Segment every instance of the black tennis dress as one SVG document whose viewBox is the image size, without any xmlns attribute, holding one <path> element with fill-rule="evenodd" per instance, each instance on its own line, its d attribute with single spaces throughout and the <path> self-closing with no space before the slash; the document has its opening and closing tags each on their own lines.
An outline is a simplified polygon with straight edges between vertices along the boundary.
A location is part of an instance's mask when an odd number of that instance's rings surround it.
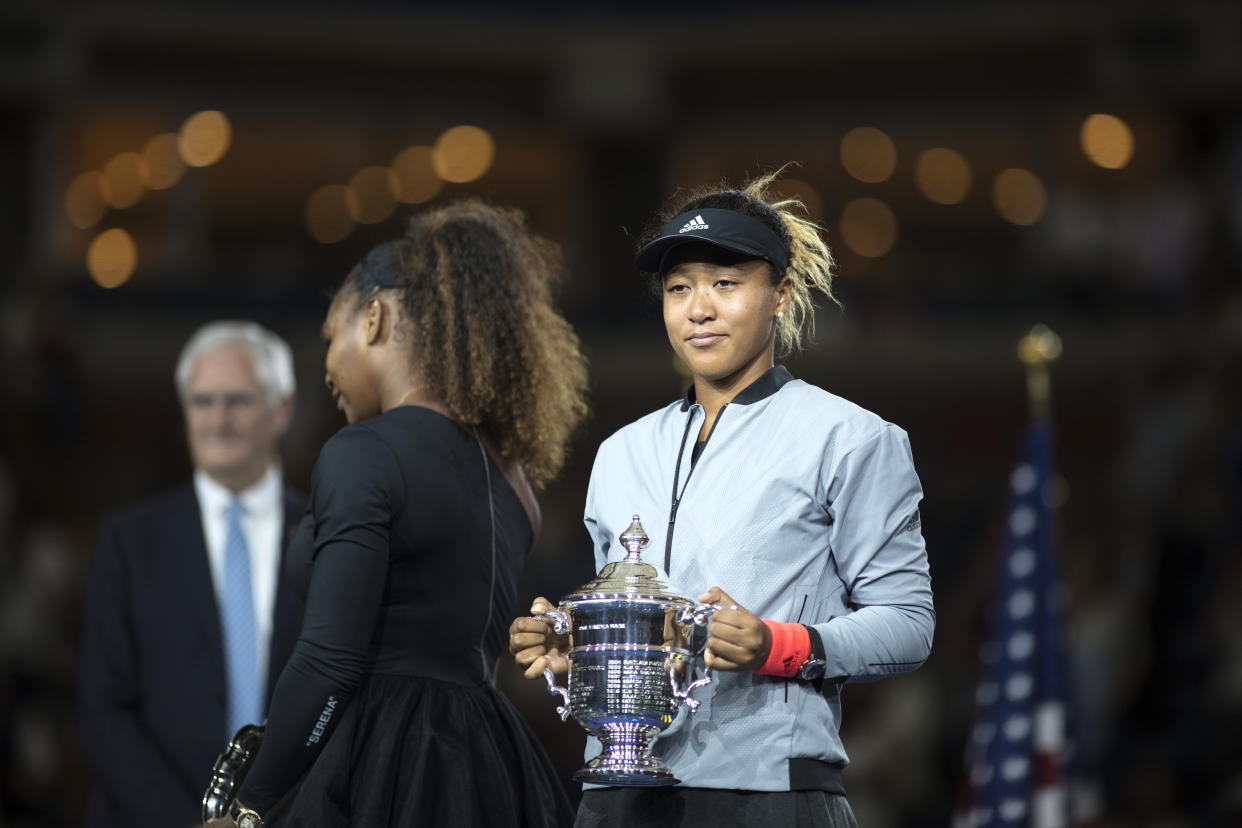
<svg viewBox="0 0 1242 828">
<path fill-rule="evenodd" d="M 274 690 L 263 744 L 237 798 L 271 825 L 310 828 L 352 826 L 470 826 L 539 828 L 570 825 L 573 814 L 546 754 L 509 701 L 492 686 L 492 671 L 506 644 L 519 576 L 534 539 L 532 525 L 516 493 L 474 435 L 427 407 L 403 406 L 341 430 L 325 444 L 314 470 L 309 507 L 291 542 L 289 554 L 290 577 L 306 592 L 306 613 L 300 639 Z"/>
</svg>

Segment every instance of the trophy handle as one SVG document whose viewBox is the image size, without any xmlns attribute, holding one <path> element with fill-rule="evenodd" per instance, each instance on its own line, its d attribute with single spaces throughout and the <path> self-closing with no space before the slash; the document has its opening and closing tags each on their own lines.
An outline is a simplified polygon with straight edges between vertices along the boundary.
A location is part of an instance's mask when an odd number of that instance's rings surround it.
<svg viewBox="0 0 1242 828">
<path fill-rule="evenodd" d="M 673 668 L 669 670 L 670 681 L 674 698 L 687 706 L 691 712 L 695 712 L 701 702 L 691 697 L 694 690 L 712 682 L 712 672 L 710 667 L 705 667 L 703 677 L 692 682 L 683 690 L 678 687 L 677 677 Z M 678 614 L 678 622 L 683 623 L 689 623 L 702 628 L 708 627 L 713 615 L 720 607 L 714 604 L 694 603 L 683 607 Z"/>
<path fill-rule="evenodd" d="M 563 610 L 556 608 L 547 612 L 533 617 L 541 620 L 548 620 L 553 622 L 553 629 L 555 633 L 563 635 L 570 632 L 571 626 L 568 614 Z"/>
<path fill-rule="evenodd" d="M 557 712 L 563 721 L 568 720 L 570 713 L 569 707 L 570 703 L 570 697 L 567 689 L 556 684 L 556 677 L 549 668 L 545 668 L 544 672 L 544 676 L 547 682 L 549 693 L 553 695 L 559 695 L 562 700 L 562 704 L 557 708 Z"/>
<path fill-rule="evenodd" d="M 677 620 L 681 623 L 691 623 L 697 626 L 704 627 L 708 626 L 713 615 L 720 607 L 713 604 L 695 603 L 684 606 L 679 612 Z"/>
<path fill-rule="evenodd" d="M 556 678 L 550 668 L 545 668 L 544 675 L 547 682 L 549 694 L 561 696 L 562 704 L 557 708 L 557 712 L 561 717 L 562 721 L 568 720 L 570 713 L 570 697 L 567 689 L 556 684 Z M 555 608 L 533 617 L 537 619 L 552 621 L 554 632 L 561 635 L 569 633 L 571 629 L 571 623 L 568 615 L 563 609 Z"/>
<path fill-rule="evenodd" d="M 703 677 L 690 683 L 684 690 L 679 689 L 675 669 L 671 667 L 668 672 L 673 696 L 677 701 L 685 704 L 692 713 L 696 711 L 700 704 L 699 700 L 692 698 L 691 694 L 698 688 L 712 682 L 712 672 L 710 667 L 706 667 Z"/>
</svg>

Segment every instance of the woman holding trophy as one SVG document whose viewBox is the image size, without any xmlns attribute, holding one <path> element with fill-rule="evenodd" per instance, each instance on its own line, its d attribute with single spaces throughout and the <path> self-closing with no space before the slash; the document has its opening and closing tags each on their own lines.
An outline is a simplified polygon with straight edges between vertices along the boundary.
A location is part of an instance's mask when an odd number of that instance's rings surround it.
<svg viewBox="0 0 1242 828">
<path fill-rule="evenodd" d="M 656 740 L 652 753 L 672 770 L 676 787 L 591 787 L 584 791 L 576 826 L 854 826 L 841 775 L 848 758 L 839 737 L 841 686 L 914 670 L 929 656 L 934 622 L 929 571 L 917 508 L 922 495 L 905 432 L 861 407 L 795 378 L 773 358 L 797 349 L 812 337 L 814 292 L 832 298 L 833 259 L 816 226 L 792 212 L 796 201 L 768 202 L 772 173 L 739 190 L 713 190 L 687 200 L 644 236 L 635 266 L 658 280 L 669 343 L 693 375 L 686 397 L 623 428 L 600 445 L 584 509 L 598 568 L 627 555 L 618 540 L 636 512 L 646 517 L 652 561 L 671 581 L 714 606 L 703 657 L 716 676 L 700 692 L 697 712 L 680 718 Z M 541 616 L 553 607 L 542 597 L 510 626 L 510 648 L 529 678 L 569 671 L 572 642 Z"/>
<path fill-rule="evenodd" d="M 555 247 L 529 233 L 518 214 L 466 201 L 414 217 L 402 238 L 376 247 L 353 269 L 335 297 L 324 325 L 326 382 L 349 423 L 325 444 L 314 469 L 309 509 L 290 546 L 291 570 L 307 592 L 302 635 L 275 688 L 263 740 L 228 816 L 210 823 L 242 826 L 396 826 L 429 825 L 554 828 L 572 820 L 571 809 L 546 755 L 516 711 L 494 687 L 494 673 L 524 562 L 539 530 L 539 513 L 532 487 L 549 481 L 562 466 L 569 436 L 585 415 L 586 368 L 573 331 L 551 304 L 551 282 L 560 267 Z"/>
</svg>

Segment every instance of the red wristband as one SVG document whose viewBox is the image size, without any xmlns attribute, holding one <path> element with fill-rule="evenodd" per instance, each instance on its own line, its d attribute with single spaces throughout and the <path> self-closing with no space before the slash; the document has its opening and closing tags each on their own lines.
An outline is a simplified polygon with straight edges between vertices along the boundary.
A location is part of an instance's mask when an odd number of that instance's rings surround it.
<svg viewBox="0 0 1242 828">
<path fill-rule="evenodd" d="M 758 674 L 785 677 L 792 677 L 796 675 L 804 662 L 808 659 L 811 650 L 809 634 L 803 625 L 796 623 L 777 622 L 767 619 L 763 619 L 771 634 L 772 644 L 769 654 L 763 665 L 754 671 Z"/>
</svg>

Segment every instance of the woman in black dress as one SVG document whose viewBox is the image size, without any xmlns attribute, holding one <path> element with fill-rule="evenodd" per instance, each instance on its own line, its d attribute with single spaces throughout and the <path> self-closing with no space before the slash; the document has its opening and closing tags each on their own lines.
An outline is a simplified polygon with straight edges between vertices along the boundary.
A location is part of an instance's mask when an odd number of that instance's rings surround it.
<svg viewBox="0 0 1242 828">
<path fill-rule="evenodd" d="M 333 302 L 324 326 L 326 382 L 350 424 L 326 442 L 313 472 L 310 506 L 289 548 L 291 576 L 306 589 L 306 614 L 300 641 L 276 685 L 262 747 L 233 806 L 233 821 L 242 826 L 556 826 L 571 823 L 572 813 L 546 755 L 513 707 L 493 686 L 495 663 L 504 647 L 519 575 L 540 527 L 532 486 L 551 480 L 562 464 L 570 434 L 585 415 L 586 368 L 575 334 L 551 303 L 550 286 L 559 264 L 554 246 L 528 233 L 519 214 L 467 201 L 415 217 L 403 237 L 373 249 L 349 275 Z"/>
</svg>

